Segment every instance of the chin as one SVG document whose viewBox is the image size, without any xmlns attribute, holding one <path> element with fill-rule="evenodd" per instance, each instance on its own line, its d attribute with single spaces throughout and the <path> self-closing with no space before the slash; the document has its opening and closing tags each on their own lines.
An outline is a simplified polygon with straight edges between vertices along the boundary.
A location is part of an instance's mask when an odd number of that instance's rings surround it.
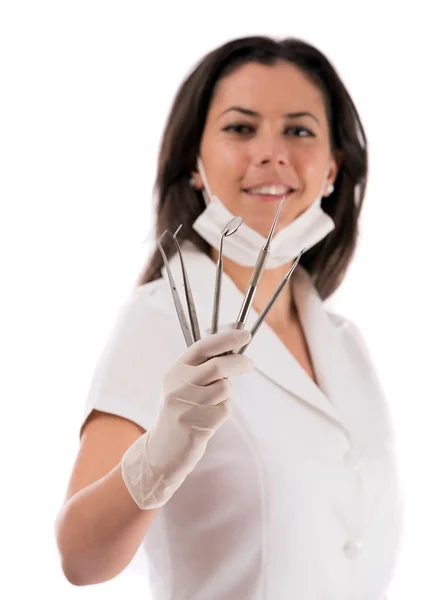
<svg viewBox="0 0 427 600">
<path fill-rule="evenodd" d="M 268 215 L 254 219 L 243 219 L 246 225 L 247 225 L 256 231 L 263 236 L 267 237 L 269 233 L 274 220 L 275 213 L 272 215 Z M 283 215 L 281 219 L 280 214 L 274 230 L 273 237 L 279 231 L 287 226 L 298 217 L 296 216 Z"/>
</svg>

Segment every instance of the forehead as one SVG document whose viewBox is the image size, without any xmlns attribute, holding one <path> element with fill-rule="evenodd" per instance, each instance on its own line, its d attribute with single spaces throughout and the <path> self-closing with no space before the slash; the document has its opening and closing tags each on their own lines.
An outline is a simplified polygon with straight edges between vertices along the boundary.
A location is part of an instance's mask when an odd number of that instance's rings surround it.
<svg viewBox="0 0 427 600">
<path fill-rule="evenodd" d="M 218 82 L 212 101 L 211 108 L 212 112 L 220 112 L 230 106 L 241 106 L 262 112 L 278 111 L 281 115 L 285 112 L 296 112 L 302 110 L 316 110 L 318 114 L 324 112 L 324 101 L 322 93 L 318 86 L 302 71 L 291 63 L 281 61 L 272 66 L 255 63 L 248 63 L 238 68 Z"/>
</svg>

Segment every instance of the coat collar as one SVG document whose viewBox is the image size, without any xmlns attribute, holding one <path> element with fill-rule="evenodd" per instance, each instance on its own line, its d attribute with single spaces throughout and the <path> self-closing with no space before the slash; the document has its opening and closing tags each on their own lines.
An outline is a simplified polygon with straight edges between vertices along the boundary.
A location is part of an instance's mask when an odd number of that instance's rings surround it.
<svg viewBox="0 0 427 600">
<path fill-rule="evenodd" d="M 326 311 L 309 274 L 303 267 L 299 266 L 295 271 L 291 280 L 295 302 L 310 352 L 319 385 L 315 384 L 291 353 L 265 321 L 247 350 L 247 355 L 254 361 L 256 369 L 272 382 L 295 396 L 348 432 L 353 416 L 350 403 L 357 401 L 354 386 L 348 384 L 351 367 L 350 357 L 346 354 L 344 341 L 345 329 L 332 321 L 330 314 Z M 189 278 L 201 331 L 209 330 L 211 324 L 216 265 L 214 261 L 187 241 L 182 247 L 185 265 Z M 242 293 L 227 274 L 223 272 L 220 312 L 220 324 L 229 324 L 236 320 L 243 298 Z M 176 254 L 168 261 L 184 306 L 185 297 L 179 256 Z M 161 271 L 168 288 L 170 302 L 168 306 L 171 311 L 175 312 L 165 268 Z M 249 329 L 259 314 L 252 308 L 246 322 Z"/>
</svg>

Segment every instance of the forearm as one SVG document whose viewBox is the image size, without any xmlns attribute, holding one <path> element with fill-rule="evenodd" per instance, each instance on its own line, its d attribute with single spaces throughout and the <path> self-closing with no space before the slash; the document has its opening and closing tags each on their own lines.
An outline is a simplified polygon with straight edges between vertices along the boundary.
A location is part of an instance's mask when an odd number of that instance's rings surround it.
<svg viewBox="0 0 427 600">
<path fill-rule="evenodd" d="M 55 527 L 57 542 L 61 557 L 64 574 L 73 585 L 89 585 L 104 582 L 118 575 L 129 563 L 135 554 L 147 530 L 159 509 L 141 510 L 131 497 L 123 481 L 120 463 L 108 474 L 76 494 L 65 503 L 57 517 Z"/>
</svg>

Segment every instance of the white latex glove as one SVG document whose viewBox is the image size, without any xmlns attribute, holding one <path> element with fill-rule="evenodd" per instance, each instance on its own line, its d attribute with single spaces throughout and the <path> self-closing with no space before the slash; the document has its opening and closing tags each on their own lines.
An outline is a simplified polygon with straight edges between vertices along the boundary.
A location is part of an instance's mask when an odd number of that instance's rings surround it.
<svg viewBox="0 0 427 600">
<path fill-rule="evenodd" d="M 166 503 L 203 456 L 209 440 L 215 432 L 231 415 L 230 399 L 232 395 L 232 385 L 227 378 L 251 372 L 254 366 L 253 361 L 244 355 L 234 354 L 219 356 L 225 352 L 239 349 L 252 338 L 247 330 L 233 330 L 210 335 L 196 342 L 174 363 L 163 379 L 161 404 L 156 421 L 152 428 L 134 442 L 125 453 L 121 462 L 122 477 L 133 499 L 141 509 L 159 508 Z"/>
</svg>

